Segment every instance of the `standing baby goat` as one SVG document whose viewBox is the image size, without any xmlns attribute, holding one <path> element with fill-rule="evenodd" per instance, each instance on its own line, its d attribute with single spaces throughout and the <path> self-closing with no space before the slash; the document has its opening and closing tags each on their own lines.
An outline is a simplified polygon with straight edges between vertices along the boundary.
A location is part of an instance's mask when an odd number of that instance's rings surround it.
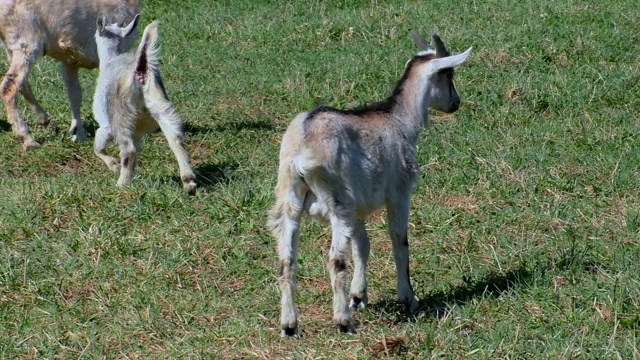
<svg viewBox="0 0 640 360">
<path fill-rule="evenodd" d="M 298 320 L 295 302 L 297 252 L 300 239 L 300 222 L 303 212 L 329 221 L 333 230 L 328 265 L 333 291 L 333 322 L 343 332 L 352 332 L 351 312 L 364 307 L 367 302 L 366 270 L 370 247 L 365 228 L 365 218 L 383 206 L 387 209 L 388 224 L 397 274 L 397 293 L 399 301 L 413 314 L 420 308 L 410 283 L 407 231 L 410 207 L 410 199 L 419 176 L 419 166 L 416 155 L 416 144 L 422 129 L 428 122 L 428 108 L 450 113 L 459 109 L 460 101 L 453 82 L 454 67 L 463 63 L 470 54 L 471 48 L 461 54 L 451 56 L 438 36 L 432 35 L 432 47 L 428 46 L 420 35 L 414 34 L 414 39 L 421 50 L 407 65 L 404 74 L 390 97 L 383 101 L 366 107 L 353 110 L 340 110 L 324 107 L 300 114 L 292 121 L 282 139 L 275 204 L 269 212 L 269 226 L 278 243 L 280 265 L 279 280 L 281 295 L 281 328 L 283 337 L 297 335 Z M 354 258 L 354 272 L 349 295 L 346 290 L 348 273 L 347 264 L 350 247 Z"/>
<path fill-rule="evenodd" d="M 17 106 L 17 95 L 19 91 L 38 116 L 40 124 L 47 127 L 50 123 L 49 117 L 32 93 L 28 80 L 31 69 L 37 59 L 46 55 L 61 63 L 61 73 L 66 88 L 72 115 L 72 122 L 69 129 L 73 141 L 81 141 L 87 139 L 80 114 L 82 96 L 78 73 L 79 68 L 92 69 L 98 67 L 98 56 L 93 35 L 98 14 L 105 13 L 117 21 L 130 21 L 140 9 L 142 0 L 0 0 L 0 38 L 5 48 L 10 66 L 0 85 L 0 93 L 6 109 L 8 122 L 12 125 L 14 134 L 20 138 L 25 149 L 39 146 L 29 132 L 28 126 Z"/>
<path fill-rule="evenodd" d="M 93 109 L 95 118 L 99 124 L 95 137 L 95 153 L 112 170 L 116 172 L 120 170 L 118 185 L 125 186 L 131 182 L 137 161 L 141 138 L 146 134 L 159 128 L 164 134 L 179 164 L 180 174 L 184 189 L 193 196 L 196 190 L 195 176 L 189 164 L 188 155 L 182 144 L 182 123 L 166 93 L 159 70 L 157 41 L 158 37 L 158 22 L 153 22 L 145 28 L 141 41 L 135 53 L 122 53 L 122 43 L 133 33 L 139 18 L 137 14 L 133 21 L 123 28 L 116 24 L 105 24 L 104 19 L 98 18 L 95 36 L 100 60 L 100 70 L 96 87 Z M 106 154 L 106 146 L 112 135 L 120 149 L 120 166 L 116 159 Z"/>
</svg>

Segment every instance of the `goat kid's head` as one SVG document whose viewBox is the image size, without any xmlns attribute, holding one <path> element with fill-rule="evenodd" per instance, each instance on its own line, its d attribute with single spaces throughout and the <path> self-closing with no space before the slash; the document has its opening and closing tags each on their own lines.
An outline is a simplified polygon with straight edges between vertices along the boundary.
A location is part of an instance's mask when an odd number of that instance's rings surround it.
<svg viewBox="0 0 640 360">
<path fill-rule="evenodd" d="M 120 50 L 120 45 L 134 32 L 140 17 L 138 13 L 128 25 L 115 23 L 107 24 L 107 21 L 104 15 L 97 17 L 95 38 L 99 48 L 105 46 L 116 46 L 116 50 Z"/>
<path fill-rule="evenodd" d="M 438 35 L 432 33 L 432 38 L 431 45 L 428 45 L 422 36 L 413 31 L 412 36 L 416 44 L 421 49 L 416 58 L 429 58 L 430 60 L 425 62 L 421 71 L 425 73 L 423 78 L 431 84 L 425 96 L 430 97 L 429 106 L 433 109 L 447 113 L 452 113 L 459 109 L 460 103 L 460 98 L 456 90 L 453 78 L 454 72 L 454 68 L 464 63 L 470 54 L 472 49 L 471 47 L 463 53 L 455 55 L 450 55 L 444 44 Z"/>
</svg>

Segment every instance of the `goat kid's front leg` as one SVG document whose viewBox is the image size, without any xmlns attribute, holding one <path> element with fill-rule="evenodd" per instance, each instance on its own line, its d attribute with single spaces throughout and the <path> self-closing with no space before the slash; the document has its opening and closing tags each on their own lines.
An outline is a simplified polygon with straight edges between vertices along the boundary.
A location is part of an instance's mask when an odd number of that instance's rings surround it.
<svg viewBox="0 0 640 360">
<path fill-rule="evenodd" d="M 112 138 L 110 126 L 101 126 L 96 130 L 94 146 L 94 152 L 98 158 L 100 158 L 108 167 L 112 172 L 118 173 L 120 169 L 120 165 L 119 161 L 115 158 L 111 156 L 106 153 L 106 148 L 110 139 Z"/>
<path fill-rule="evenodd" d="M 171 149 L 175 156 L 179 166 L 180 176 L 184 189 L 191 195 L 195 195 L 196 191 L 196 187 L 195 176 L 189 162 L 189 156 L 184 147 L 181 125 L 181 121 L 176 112 L 172 104 L 164 97 L 162 92 L 157 91 L 155 92 L 150 92 L 151 96 L 145 98 L 146 104 L 152 115 L 156 120 L 166 138 Z"/>
<path fill-rule="evenodd" d="M 367 264 L 370 252 L 370 242 L 367 235 L 365 227 L 365 221 L 358 219 L 355 224 L 354 231 L 352 238 L 352 250 L 354 262 L 354 272 L 350 292 L 350 303 L 349 308 L 353 311 L 364 309 L 368 303 L 367 286 L 366 274 L 367 270 Z"/>
<path fill-rule="evenodd" d="M 332 239 L 331 247 L 329 253 L 329 261 L 327 265 L 331 279 L 333 294 L 333 323 L 342 333 L 353 333 L 354 329 L 351 318 L 351 312 L 347 298 L 347 290 L 348 274 L 347 265 L 350 243 L 350 238 L 353 231 L 352 225 L 335 215 L 335 213 L 331 215 Z"/>
<path fill-rule="evenodd" d="M 20 52 L 12 52 L 10 67 L 5 76 L 0 84 L 0 94 L 4 102 L 7 114 L 7 120 L 11 123 L 14 134 L 21 139 L 25 150 L 40 146 L 40 144 L 33 139 L 29 131 L 27 123 L 21 115 L 17 103 L 17 94 L 22 89 L 31 69 L 31 63 L 35 58 L 35 54 L 31 53 Z"/>
<path fill-rule="evenodd" d="M 72 141 L 75 142 L 86 140 L 87 135 L 83 125 L 80 112 L 81 108 L 82 92 L 78 76 L 78 68 L 67 63 L 61 63 L 60 71 L 65 85 L 72 115 L 72 121 L 69 129 L 69 133 L 72 134 Z"/>
<path fill-rule="evenodd" d="M 397 295 L 400 302 L 405 305 L 406 310 L 411 314 L 416 313 L 420 307 L 419 302 L 416 298 L 410 282 L 409 261 L 409 248 L 407 231 L 410 207 L 408 197 L 406 201 L 400 201 L 393 203 L 387 204 L 387 213 L 389 228 L 389 235 L 391 239 L 397 274 Z"/>
</svg>

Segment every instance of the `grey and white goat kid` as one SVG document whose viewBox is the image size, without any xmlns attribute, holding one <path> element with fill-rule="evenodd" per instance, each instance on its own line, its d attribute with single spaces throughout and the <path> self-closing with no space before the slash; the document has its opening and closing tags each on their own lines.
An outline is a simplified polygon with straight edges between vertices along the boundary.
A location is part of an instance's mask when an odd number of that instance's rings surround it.
<svg viewBox="0 0 640 360">
<path fill-rule="evenodd" d="M 131 182 L 137 162 L 141 139 L 146 134 L 159 128 L 164 134 L 177 160 L 184 189 L 193 196 L 196 190 L 195 176 L 189 164 L 189 157 L 183 145 L 182 122 L 166 93 L 159 70 L 158 39 L 158 24 L 155 20 L 145 28 L 140 44 L 135 52 L 123 52 L 122 45 L 135 29 L 139 19 L 138 14 L 131 23 L 124 27 L 114 24 L 105 24 L 103 18 L 98 18 L 95 36 L 100 60 L 100 69 L 96 87 L 93 109 L 95 118 L 99 124 L 95 137 L 95 153 L 112 170 L 116 172 L 120 171 L 118 185 L 125 186 Z M 106 153 L 106 146 L 112 136 L 120 150 L 120 162 Z"/>
<path fill-rule="evenodd" d="M 428 122 L 428 108 L 448 113 L 456 112 L 460 105 L 460 99 L 453 82 L 454 69 L 468 58 L 472 48 L 458 55 L 450 55 L 438 35 L 432 35 L 432 46 L 428 46 L 421 35 L 412 34 L 421 51 L 407 63 L 403 76 L 390 96 L 384 101 L 353 110 L 340 110 L 328 107 L 321 107 L 300 114 L 292 120 L 282 139 L 275 202 L 269 213 L 269 228 L 278 240 L 279 262 L 279 283 L 281 294 L 281 330 L 283 336 L 296 336 L 298 332 L 298 317 L 294 299 L 296 286 L 296 269 L 300 235 L 300 221 L 303 213 L 326 220 L 331 224 L 332 238 L 327 267 L 330 275 L 333 293 L 333 323 L 343 332 L 353 332 L 352 311 L 363 308 L 367 303 L 367 287 L 366 272 L 370 246 L 365 227 L 365 219 L 379 208 L 386 207 L 388 224 L 397 274 L 397 297 L 410 313 L 416 313 L 420 307 L 410 283 L 409 266 L 409 248 L 407 234 L 411 197 L 418 179 L 420 166 L 417 161 L 416 146 L 421 131 Z M 354 254 L 354 272 L 349 294 L 347 293 L 349 250 Z"/>
<path fill-rule="evenodd" d="M 94 39 L 95 19 L 101 13 L 107 13 L 113 21 L 130 21 L 140 10 L 142 0 L 0 0 L 0 37 L 7 54 L 9 67 L 0 85 L 0 93 L 6 109 L 8 122 L 12 125 L 13 132 L 22 142 L 23 148 L 27 149 L 39 146 L 30 134 L 28 126 L 18 107 L 17 96 L 20 92 L 37 115 L 41 125 L 54 127 L 48 115 L 34 96 L 29 83 L 29 75 L 34 64 L 38 58 L 45 56 L 50 57 L 61 63 L 60 69 L 67 93 L 73 120 L 69 129 L 73 141 L 86 140 L 86 134 L 80 114 L 82 95 L 78 74 L 80 68 L 94 69 L 98 67 L 98 56 Z M 132 37 L 125 47 L 134 41 L 136 37 Z"/>
</svg>

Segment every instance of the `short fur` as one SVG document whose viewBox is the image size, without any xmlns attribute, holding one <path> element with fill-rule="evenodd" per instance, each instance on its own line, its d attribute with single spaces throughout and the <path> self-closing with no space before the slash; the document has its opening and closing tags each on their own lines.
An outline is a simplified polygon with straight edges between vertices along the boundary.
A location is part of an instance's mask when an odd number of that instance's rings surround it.
<svg viewBox="0 0 640 360">
<path fill-rule="evenodd" d="M 159 69 L 158 34 L 158 22 L 153 22 L 145 28 L 141 41 L 136 51 L 123 53 L 121 45 L 134 30 L 138 20 L 138 15 L 127 27 L 121 28 L 116 24 L 106 25 L 100 18 L 95 36 L 100 60 L 100 68 L 93 106 L 94 115 L 100 126 L 96 132 L 95 149 L 96 155 L 105 162 L 110 169 L 120 172 L 118 183 L 121 187 L 131 182 L 137 162 L 141 139 L 146 134 L 160 128 L 164 134 L 178 162 L 183 186 L 189 194 L 195 194 L 196 189 L 195 176 L 189 164 L 188 155 L 183 145 L 182 122 L 167 95 Z M 120 167 L 117 160 L 106 153 L 106 146 L 112 136 L 120 148 Z"/>
<path fill-rule="evenodd" d="M 72 114 L 72 121 L 69 131 L 74 142 L 86 139 L 86 134 L 80 115 L 81 100 L 82 96 L 78 75 L 79 68 L 97 68 L 99 60 L 93 36 L 95 29 L 95 20 L 99 13 L 107 13 L 113 22 L 129 22 L 140 9 L 141 0 L 0 0 L 0 38 L 5 48 L 10 66 L 0 85 L 0 91 L 7 113 L 7 119 L 11 123 L 15 135 L 22 140 L 24 149 L 40 146 L 29 133 L 28 126 L 19 111 L 16 101 L 17 93 L 20 92 L 38 115 L 40 124 L 44 126 L 55 126 L 34 96 L 29 85 L 28 78 L 32 66 L 38 58 L 47 55 L 61 62 L 61 72 L 66 88 Z"/>
<path fill-rule="evenodd" d="M 396 265 L 398 298 L 411 313 L 420 307 L 409 282 L 409 257 L 407 231 L 411 195 L 419 176 L 416 147 L 420 132 L 428 121 L 428 107 L 450 113 L 458 109 L 460 101 L 453 82 L 453 68 L 464 62 L 471 51 L 450 57 L 439 38 L 435 34 L 432 41 L 436 49 L 424 46 L 424 38 L 417 42 L 422 51 L 408 63 L 405 72 L 390 97 L 379 103 L 353 110 L 340 110 L 324 107 L 300 114 L 292 121 L 282 138 L 275 205 L 270 209 L 268 225 L 277 239 L 280 263 L 281 315 L 282 336 L 296 336 L 298 326 L 295 302 L 297 251 L 300 239 L 300 222 L 303 212 L 329 221 L 332 228 L 332 240 L 328 265 L 333 291 L 333 322 L 343 331 L 352 332 L 351 312 L 364 307 L 367 302 L 366 270 L 370 247 L 365 228 L 365 220 L 370 214 L 384 206 L 387 210 L 389 230 Z M 349 297 L 346 290 L 348 272 L 346 265 L 351 250 L 354 258 L 354 271 Z"/>
</svg>

